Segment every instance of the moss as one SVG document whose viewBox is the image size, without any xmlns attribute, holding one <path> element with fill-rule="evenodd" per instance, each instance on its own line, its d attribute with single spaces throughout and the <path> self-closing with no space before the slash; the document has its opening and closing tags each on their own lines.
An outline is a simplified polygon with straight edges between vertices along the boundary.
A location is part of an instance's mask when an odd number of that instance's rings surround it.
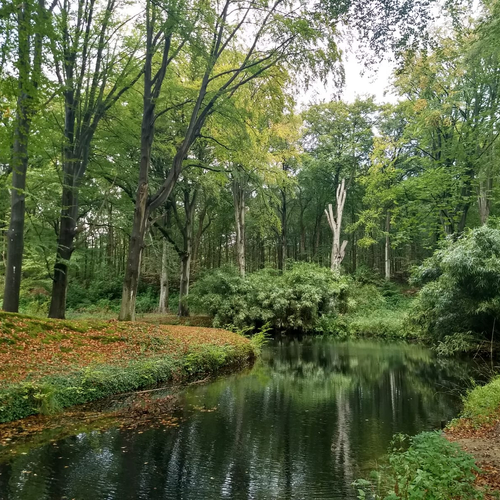
<svg viewBox="0 0 500 500">
<path fill-rule="evenodd" d="M 50 413 L 66 407 L 91 401 L 122 392 L 127 392 L 166 383 L 172 380 L 181 381 L 215 372 L 224 367 L 242 365 L 255 357 L 257 351 L 250 342 L 231 332 L 198 328 L 153 326 L 149 324 L 93 321 L 82 321 L 38 320 L 19 315 L 0 313 L 0 326 L 9 325 L 8 333 L 1 333 L 0 342 L 5 360 L 10 363 L 11 379 L 5 378 L 0 386 L 0 422 L 6 422 L 39 413 Z M 113 344 L 126 342 L 126 349 L 114 349 Z M 30 369 L 26 370 L 28 352 L 31 356 Z M 97 347 L 93 344 L 89 347 L 88 340 L 99 343 Z M 80 362 L 85 354 L 89 355 L 85 363 Z M 36 363 L 38 353 L 44 353 Z"/>
<path fill-rule="evenodd" d="M 157 358 L 149 358 L 131 362 L 125 367 L 106 365 L 91 367 L 62 376 L 46 377 L 36 382 L 24 382 L 0 390 L 0 422 L 7 422 L 38 413 L 50 413 L 63 408 L 96 400 L 110 395 L 152 387 L 175 380 L 182 381 L 216 372 L 223 367 L 244 365 L 254 358 L 254 349 L 249 343 L 239 346 L 202 346 L 179 358 L 164 355 Z"/>
</svg>

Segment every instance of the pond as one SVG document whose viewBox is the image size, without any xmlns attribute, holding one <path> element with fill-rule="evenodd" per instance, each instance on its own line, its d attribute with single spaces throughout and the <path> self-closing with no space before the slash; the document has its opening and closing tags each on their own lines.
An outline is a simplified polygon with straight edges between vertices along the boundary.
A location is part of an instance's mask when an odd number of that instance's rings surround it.
<svg viewBox="0 0 500 500">
<path fill-rule="evenodd" d="M 356 495 L 351 483 L 368 472 L 385 452 L 394 433 L 415 434 L 424 430 L 438 429 L 460 410 L 460 396 L 478 375 L 478 367 L 470 362 L 435 358 L 429 350 L 415 345 L 361 341 L 344 343 L 318 339 L 277 341 L 266 347 L 260 360 L 249 370 L 185 389 L 179 397 L 181 404 L 175 413 L 181 420 L 179 427 L 161 426 L 137 429 L 119 428 L 77 434 L 53 443 L 31 447 L 2 459 L 0 466 L 0 499 L 121 499 L 355 499 Z"/>
</svg>

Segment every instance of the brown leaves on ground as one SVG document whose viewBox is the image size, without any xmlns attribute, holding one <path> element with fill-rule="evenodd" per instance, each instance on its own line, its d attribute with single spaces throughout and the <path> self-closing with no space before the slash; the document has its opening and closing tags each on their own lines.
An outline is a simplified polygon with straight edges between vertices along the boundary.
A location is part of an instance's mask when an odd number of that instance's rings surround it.
<svg viewBox="0 0 500 500">
<path fill-rule="evenodd" d="M 0 313 L 0 387 L 27 380 L 34 381 L 46 376 L 80 369 L 91 365 L 108 364 L 120 365 L 144 357 L 159 356 L 168 354 L 175 357 L 209 346 L 223 346 L 248 344 L 248 340 L 240 335 L 220 329 L 175 325 L 163 325 L 136 322 L 43 320 L 4 313 Z"/>
<path fill-rule="evenodd" d="M 485 498 L 488 500 L 498 498 L 498 493 L 500 490 L 500 408 L 496 416 L 492 416 L 488 424 L 483 425 L 479 427 L 475 426 L 471 420 L 466 418 L 462 418 L 454 421 L 453 425 L 445 430 L 446 437 L 451 441 L 457 442 L 464 450 L 474 456 L 477 464 L 483 472 L 477 476 L 476 483 L 481 490 L 485 492 Z"/>
<path fill-rule="evenodd" d="M 0 424 L 0 458 L 29 449 L 35 444 L 39 446 L 60 440 L 77 433 L 98 430 L 103 431 L 111 427 L 140 431 L 153 427 L 179 427 L 182 418 L 177 414 L 179 409 L 179 400 L 177 392 L 153 398 L 149 390 L 142 393 L 133 393 L 129 397 L 117 396 L 120 400 L 119 407 L 112 409 L 113 398 L 108 399 L 106 403 L 95 402 L 77 406 L 56 415 L 33 415 L 22 420 Z"/>
</svg>

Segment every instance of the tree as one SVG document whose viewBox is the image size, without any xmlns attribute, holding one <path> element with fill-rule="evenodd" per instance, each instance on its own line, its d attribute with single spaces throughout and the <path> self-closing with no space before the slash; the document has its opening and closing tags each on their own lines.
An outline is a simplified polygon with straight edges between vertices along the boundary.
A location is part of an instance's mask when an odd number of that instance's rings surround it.
<svg viewBox="0 0 500 500">
<path fill-rule="evenodd" d="M 57 18 L 59 38 L 54 45 L 55 68 L 59 83 L 64 95 L 64 138 L 62 160 L 62 190 L 61 213 L 58 229 L 58 241 L 49 317 L 64 318 L 65 314 L 68 279 L 68 265 L 74 249 L 74 240 L 78 232 L 77 224 L 79 217 L 78 193 L 90 159 L 92 142 L 99 123 L 108 111 L 139 78 L 141 73 L 136 60 L 137 44 L 121 39 L 123 22 L 118 15 L 118 5 L 116 0 L 108 0 L 101 7 L 93 0 L 80 0 L 75 4 L 65 0 Z"/>
<path fill-rule="evenodd" d="M 256 4 L 250 1 L 236 4 L 231 0 L 227 0 L 221 4 L 203 5 L 203 12 L 198 12 L 195 34 L 204 33 L 196 39 L 196 52 L 189 57 L 195 63 L 191 71 L 201 68 L 189 111 L 184 134 L 179 142 L 171 167 L 163 183 L 151 197 L 148 192 L 149 151 L 153 140 L 154 104 L 145 105 L 143 130 L 147 130 L 141 141 L 142 156 L 132 235 L 130 240 L 128 261 L 124 283 L 119 320 L 134 320 L 134 313 L 141 255 L 149 215 L 166 201 L 182 170 L 183 163 L 194 143 L 201 133 L 207 119 L 225 99 L 231 99 L 242 86 L 266 74 L 269 69 L 281 63 L 296 68 L 309 68 L 311 76 L 324 75 L 335 66 L 339 55 L 335 42 L 335 24 L 348 14 L 353 23 L 367 32 L 374 33 L 373 45 L 381 49 L 380 42 L 386 41 L 392 27 L 387 26 L 387 16 L 373 16 L 372 4 L 367 10 L 364 2 L 356 2 L 314 9 L 306 2 L 290 5 L 281 0 L 275 0 L 269 4 Z M 167 67 L 176 55 L 169 55 L 173 14 L 167 10 L 170 23 L 168 31 L 162 29 L 153 34 L 155 17 L 149 14 L 155 10 L 148 1 L 147 6 L 147 34 L 145 77 L 145 102 L 155 103 L 152 95 L 158 95 Z M 151 80 L 152 46 L 163 37 L 167 41 L 156 77 Z M 403 2 L 391 11 L 395 25 L 402 14 L 407 15 L 409 10 L 421 11 L 422 5 Z M 248 40 L 245 44 L 238 39 L 244 37 Z M 370 14 L 370 27 L 366 22 Z M 322 43 L 322 50 L 315 50 Z M 175 21 L 184 18 L 178 15 Z M 234 50 L 240 41 L 239 50 Z M 174 105 L 183 105 L 182 100 Z"/>
<path fill-rule="evenodd" d="M 11 28 L 9 35 L 14 36 L 17 41 L 16 47 L 17 89 L 16 122 L 14 128 L 14 137 L 10 165 L 8 170 L 12 172 L 11 211 L 8 233 L 7 257 L 3 309 L 9 312 L 18 312 L 24 245 L 26 180 L 29 158 L 29 147 L 30 131 L 33 118 L 40 108 L 39 88 L 43 77 L 42 70 L 43 57 L 42 52 L 44 40 L 48 33 L 49 19 L 56 2 L 47 8 L 43 0 L 36 1 L 28 0 L 20 2 L 14 2 L 9 6 L 3 8 L 7 18 L 14 18 L 15 28 Z M 6 59 L 7 41 L 2 50 L 2 70 Z"/>
<path fill-rule="evenodd" d="M 344 240 L 340 246 L 340 239 L 342 219 L 343 212 L 346 196 L 345 179 L 342 180 L 337 189 L 336 198 L 337 207 L 336 205 L 336 214 L 334 217 L 332 206 L 330 203 L 328 206 L 328 210 L 325 209 L 325 211 L 330 228 L 333 234 L 333 240 L 331 258 L 331 271 L 338 271 L 341 263 L 345 255 L 345 251 L 348 241 Z"/>
</svg>

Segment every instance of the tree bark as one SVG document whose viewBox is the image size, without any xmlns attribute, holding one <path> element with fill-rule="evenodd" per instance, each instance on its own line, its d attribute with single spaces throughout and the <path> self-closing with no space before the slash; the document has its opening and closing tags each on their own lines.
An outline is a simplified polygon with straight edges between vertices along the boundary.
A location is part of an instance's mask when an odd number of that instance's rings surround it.
<svg viewBox="0 0 500 500">
<path fill-rule="evenodd" d="M 287 203 L 286 190 L 282 188 L 281 193 L 282 201 L 280 213 L 281 217 L 280 248 L 278 255 L 279 256 L 278 269 L 283 272 L 286 270 L 287 250 Z"/>
<path fill-rule="evenodd" d="M 74 240 L 76 233 L 76 226 L 78 206 L 77 190 L 73 187 L 74 179 L 73 175 L 69 174 L 65 174 L 62 196 L 62 205 L 57 247 L 56 262 L 54 266 L 54 271 L 51 302 L 49 312 L 49 318 L 65 318 L 66 304 L 66 298 L 68 282 L 69 261 L 74 250 Z"/>
<path fill-rule="evenodd" d="M 245 193 L 242 184 L 237 179 L 233 179 L 232 184 L 233 199 L 235 211 L 236 233 L 236 246 L 237 262 L 240 275 L 244 277 L 246 270 L 246 260 L 245 237 Z"/>
<path fill-rule="evenodd" d="M 11 214 L 7 236 L 7 255 L 3 305 L 3 309 L 8 312 L 18 312 L 24 247 L 25 202 L 26 177 L 28 165 L 28 146 L 32 119 L 36 111 L 35 107 L 42 62 L 43 24 L 47 13 L 44 2 L 40 0 L 38 4 L 38 16 L 34 19 L 35 26 L 32 25 L 34 15 L 30 2 L 24 2 L 17 7 L 18 47 L 17 67 L 19 72 L 18 79 L 17 117 L 14 133 L 14 141 L 10 167 L 12 171 Z"/>
<path fill-rule="evenodd" d="M 164 314 L 168 312 L 169 304 L 169 290 L 168 267 L 167 265 L 168 261 L 168 247 L 167 242 L 164 238 L 162 248 L 162 262 L 160 282 L 160 288 L 159 311 L 160 313 Z"/>
<path fill-rule="evenodd" d="M 185 220 L 185 224 L 182 230 L 183 236 L 183 251 L 181 257 L 181 270 L 179 294 L 179 303 L 178 316 L 185 317 L 189 316 L 189 307 L 186 299 L 189 293 L 190 275 L 192 254 L 193 224 L 197 195 L 197 191 L 196 189 L 191 200 L 189 198 L 189 190 L 185 190 L 184 193 Z"/>
<path fill-rule="evenodd" d="M 148 185 L 146 180 L 139 184 L 137 194 L 132 229 L 129 245 L 129 249 L 122 292 L 122 301 L 119 316 L 119 320 L 126 321 L 135 321 L 135 307 L 137 295 L 137 289 L 139 281 L 141 257 L 146 229 L 148 216 L 147 204 L 148 192 Z M 149 156 L 147 160 L 149 163 Z"/>
<path fill-rule="evenodd" d="M 180 278 L 179 299 L 179 304 L 178 315 L 181 317 L 189 317 L 189 307 L 187 303 L 187 297 L 189 294 L 190 274 L 191 258 L 191 253 L 187 253 L 189 254 L 183 256 L 181 260 L 181 274 Z"/>
<path fill-rule="evenodd" d="M 7 257 L 4 292 L 3 309 L 8 312 L 18 312 L 19 305 L 24 243 L 25 201 L 26 176 L 28 165 L 28 144 L 30 124 L 30 120 L 26 115 L 25 104 L 26 94 L 22 93 L 18 100 L 18 113 L 12 157 L 12 168 L 11 213 L 9 228 L 7 234 Z"/>
<path fill-rule="evenodd" d="M 385 239 L 385 279 L 390 281 L 391 277 L 391 272 L 390 239 L 390 212 L 391 211 L 387 210 L 386 217 L 385 230 L 386 234 Z"/>
<path fill-rule="evenodd" d="M 331 271 L 337 271 L 340 267 L 340 265 L 345 255 L 345 251 L 348 241 L 346 240 L 340 245 L 340 238 L 342 218 L 346 195 L 345 180 L 342 178 L 342 182 L 338 185 L 336 195 L 337 210 L 336 217 L 334 217 L 333 212 L 332 205 L 328 204 L 328 210 L 324 209 L 327 216 L 328 222 L 333 234 L 333 240 L 331 258 Z"/>
<path fill-rule="evenodd" d="M 479 186 L 479 190 L 478 205 L 481 225 L 485 225 L 487 222 L 489 217 L 491 204 L 490 202 L 491 192 L 493 188 L 493 180 L 488 171 L 486 178 L 481 180 Z"/>
</svg>

